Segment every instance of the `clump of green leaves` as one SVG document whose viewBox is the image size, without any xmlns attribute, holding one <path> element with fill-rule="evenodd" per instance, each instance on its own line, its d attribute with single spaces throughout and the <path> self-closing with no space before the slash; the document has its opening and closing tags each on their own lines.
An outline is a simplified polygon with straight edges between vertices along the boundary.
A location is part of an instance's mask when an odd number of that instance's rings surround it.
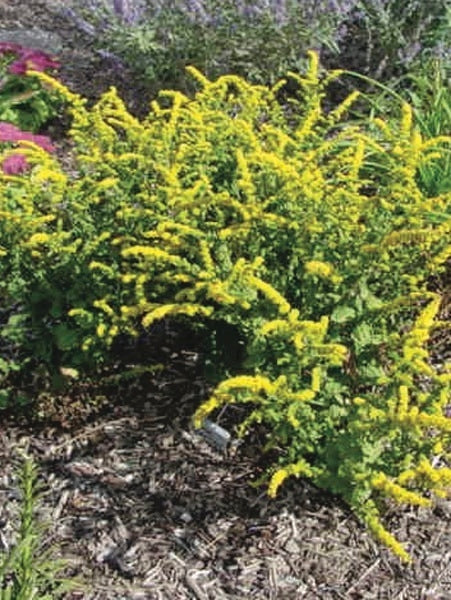
<svg viewBox="0 0 451 600">
<path fill-rule="evenodd" d="M 415 0 L 358 0 L 348 19 L 340 45 L 339 64 L 351 69 L 368 75 L 379 80 L 388 81 L 408 73 L 412 73 L 421 68 L 424 63 L 434 58 L 446 61 L 449 67 L 451 57 L 449 51 L 449 35 L 451 24 L 451 9 L 447 0 L 430 0 L 426 2 Z"/>
<path fill-rule="evenodd" d="M 27 75 L 27 70 L 45 71 L 58 69 L 59 63 L 43 51 L 27 48 L 13 42 L 0 42 L 0 121 L 8 122 L 26 131 L 37 131 L 56 114 L 58 106 L 55 95 L 45 88 L 35 79 Z"/>
<path fill-rule="evenodd" d="M 0 552 L 0 600 L 54 600 L 63 596 L 68 590 L 73 589 L 75 583 L 61 578 L 60 574 L 66 565 L 64 561 L 55 559 L 52 549 L 44 548 L 43 541 L 46 527 L 37 522 L 36 512 L 40 494 L 36 464 L 30 458 L 25 456 L 18 474 L 21 500 L 17 538 L 13 546 L 4 552 Z"/>
<path fill-rule="evenodd" d="M 359 94 L 356 90 L 335 107 L 325 108 L 326 87 L 343 72 L 323 73 L 312 51 L 305 74 L 288 74 L 297 92 L 286 106 L 276 100 L 286 80 L 270 88 L 251 84 L 233 74 L 211 81 L 194 68 L 188 69 L 201 88 L 192 99 L 177 91 L 162 91 L 142 122 L 130 115 L 113 88 L 89 110 L 83 99 L 53 81 L 72 109 L 73 121 L 71 136 L 75 144 L 72 169 L 67 173 L 57 159 L 36 146 L 26 155 L 33 169 L 20 177 L 1 177 L 0 263 L 0 295 L 20 315 L 25 334 L 17 330 L 16 342 L 24 353 L 55 372 L 74 367 L 81 375 L 109 360 L 109 348 L 120 335 L 136 336 L 163 318 L 184 319 L 195 323 L 225 322 L 238 330 L 247 354 L 232 378 L 224 374 L 211 396 L 195 414 L 196 425 L 214 411 L 233 403 L 243 403 L 250 409 L 238 432 L 243 435 L 257 423 L 267 427 L 268 447 L 280 449 L 280 464 L 268 474 L 271 496 L 287 476 L 307 476 L 317 485 L 342 496 L 381 541 L 406 560 L 409 554 L 380 522 L 385 499 L 425 506 L 449 487 L 451 470 L 437 465 L 437 457 L 447 457 L 451 425 L 445 411 L 450 397 L 450 364 L 431 365 L 428 343 L 432 333 L 450 326 L 440 318 L 442 296 L 429 287 L 431 277 L 442 273 L 451 254 L 449 191 L 430 198 L 418 183 L 419 169 L 439 159 L 450 138 L 423 136 L 414 122 L 412 106 L 401 101 L 396 120 L 373 114 L 357 124 L 346 116 Z M 43 73 L 39 80 L 52 83 Z"/>
<path fill-rule="evenodd" d="M 408 101 L 412 104 L 417 125 L 422 134 L 426 137 L 448 136 L 451 129 L 451 89 L 446 61 L 434 59 L 422 65 L 422 67 L 411 73 L 400 85 L 404 84 L 402 89 Z M 448 147 L 448 151 L 443 153 L 440 159 L 422 167 L 418 174 L 419 184 L 429 196 L 434 196 L 451 191 L 451 147 Z"/>
</svg>

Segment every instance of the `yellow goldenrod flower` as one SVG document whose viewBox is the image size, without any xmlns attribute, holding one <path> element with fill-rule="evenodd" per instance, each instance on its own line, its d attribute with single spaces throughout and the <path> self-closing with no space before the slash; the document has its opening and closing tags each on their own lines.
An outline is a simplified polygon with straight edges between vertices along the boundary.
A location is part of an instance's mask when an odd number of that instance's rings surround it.
<svg viewBox="0 0 451 600">
<path fill-rule="evenodd" d="M 279 313 L 283 315 L 289 313 L 291 309 L 291 306 L 283 296 L 269 284 L 263 281 L 259 278 L 251 275 L 248 279 L 249 284 L 257 290 L 261 292 L 268 300 L 278 307 Z"/>
<path fill-rule="evenodd" d="M 267 493 L 269 497 L 274 498 L 276 497 L 278 489 L 289 475 L 289 473 L 284 469 L 280 469 L 274 473 L 271 478 L 268 488 Z"/>
<path fill-rule="evenodd" d="M 312 371 L 312 380 L 311 385 L 312 391 L 316 392 L 320 392 L 321 380 L 321 376 L 322 374 L 321 367 L 314 367 Z"/>
<path fill-rule="evenodd" d="M 306 273 L 330 280 L 333 284 L 339 284 L 342 280 L 342 278 L 336 274 L 334 267 L 330 263 L 319 261 L 309 261 L 304 264 Z"/>
<path fill-rule="evenodd" d="M 409 399 L 409 391 L 407 386 L 403 385 L 399 387 L 399 395 L 398 414 L 398 418 L 403 419 L 407 415 Z"/>
<path fill-rule="evenodd" d="M 96 333 L 99 338 L 100 338 L 104 337 L 107 331 L 107 327 L 104 323 L 100 323 L 97 327 L 96 329 Z"/>
<path fill-rule="evenodd" d="M 50 241 L 51 237 L 49 234 L 45 233 L 35 233 L 30 237 L 26 243 L 26 244 L 31 246 L 35 245 L 44 244 Z"/>
<path fill-rule="evenodd" d="M 235 389 L 240 389 L 247 390 L 254 394 L 257 394 L 263 392 L 267 394 L 272 394 L 276 392 L 276 386 L 266 377 L 257 375 L 253 376 L 242 375 L 230 378 L 220 383 L 217 388 L 217 392 L 220 393 L 228 392 Z"/>
<path fill-rule="evenodd" d="M 412 127 L 413 115 L 413 111 L 411 106 L 407 103 L 403 101 L 402 108 L 402 116 L 400 126 L 400 131 L 402 135 L 406 137 L 410 135 Z"/>
<path fill-rule="evenodd" d="M 366 400 L 364 398 L 360 397 L 355 397 L 353 400 L 353 404 L 354 404 L 357 406 L 362 406 L 366 404 Z"/>
<path fill-rule="evenodd" d="M 377 539 L 388 548 L 404 562 L 411 562 L 411 557 L 398 540 L 384 528 L 378 517 L 370 517 L 366 519 L 367 526 L 374 536 Z"/>
<path fill-rule="evenodd" d="M 200 428 L 207 417 L 217 408 L 222 404 L 218 397 L 214 395 L 210 399 L 203 403 L 201 405 L 197 410 L 194 415 L 193 419 L 193 423 L 195 428 Z"/>
<path fill-rule="evenodd" d="M 110 305 L 108 303 L 105 298 L 103 299 L 94 301 L 93 304 L 94 307 L 99 309 L 109 316 L 113 316 L 114 315 L 114 311 Z"/>
</svg>

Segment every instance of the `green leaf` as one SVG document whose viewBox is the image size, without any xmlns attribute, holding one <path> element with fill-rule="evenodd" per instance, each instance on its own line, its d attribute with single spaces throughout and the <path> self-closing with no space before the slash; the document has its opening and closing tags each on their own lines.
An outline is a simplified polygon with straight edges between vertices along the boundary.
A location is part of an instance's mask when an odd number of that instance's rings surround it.
<svg viewBox="0 0 451 600">
<path fill-rule="evenodd" d="M 355 309 L 349 306 L 337 306 L 332 313 L 331 318 L 332 321 L 338 323 L 344 323 L 353 319 L 356 315 Z"/>
<path fill-rule="evenodd" d="M 69 328 L 66 324 L 62 324 L 57 326 L 54 330 L 54 338 L 57 345 L 60 350 L 68 350 L 72 348 L 77 344 L 78 340 L 78 336 L 76 330 Z"/>
<path fill-rule="evenodd" d="M 363 378 L 376 381 L 385 376 L 386 374 L 383 368 L 374 362 L 360 367 L 359 372 Z"/>
<path fill-rule="evenodd" d="M 361 323 L 355 327 L 351 335 L 357 349 L 366 347 L 374 344 L 374 338 L 371 327 L 366 323 Z"/>
</svg>

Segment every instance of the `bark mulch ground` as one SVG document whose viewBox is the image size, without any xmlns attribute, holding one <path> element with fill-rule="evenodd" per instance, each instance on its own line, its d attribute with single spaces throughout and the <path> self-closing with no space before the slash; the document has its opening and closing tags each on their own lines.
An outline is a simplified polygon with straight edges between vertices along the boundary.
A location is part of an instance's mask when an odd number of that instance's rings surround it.
<svg viewBox="0 0 451 600">
<path fill-rule="evenodd" d="M 263 471 L 258 435 L 251 443 L 220 450 L 208 444 L 190 425 L 190 414 L 208 391 L 202 377 L 202 348 L 184 332 L 165 327 L 139 350 L 163 366 L 154 373 L 128 380 L 106 379 L 100 384 L 76 384 L 57 398 L 42 392 L 39 403 L 42 417 L 3 415 L 0 430 L 0 552 L 13 542 L 19 507 L 16 478 L 19 449 L 25 449 L 38 463 L 43 489 L 39 516 L 49 524 L 44 540 L 69 562 L 67 574 L 80 576 L 85 587 L 67 595 L 67 600 L 123 600 L 127 599 L 172 600 L 337 600 L 449 600 L 451 596 L 451 502 L 442 501 L 432 510 L 391 510 L 386 519 L 393 532 L 410 547 L 414 560 L 410 566 L 403 566 L 367 534 L 348 510 L 338 500 L 302 481 L 289 481 L 276 500 L 268 500 L 264 489 L 249 485 Z M 123 88 L 131 105 L 143 106 L 132 87 L 92 50 L 90 44 L 61 13 L 62 1 L 8 0 L 0 3 L 0 28 L 7 29 L 37 27 L 57 35 L 63 62 L 62 78 L 76 90 L 92 97 L 113 83 Z M 218 422 L 229 428 L 236 416 L 227 410 Z M 128 356 L 125 350 L 121 358 L 124 365 Z M 132 354 L 128 366 L 133 366 Z"/>
</svg>

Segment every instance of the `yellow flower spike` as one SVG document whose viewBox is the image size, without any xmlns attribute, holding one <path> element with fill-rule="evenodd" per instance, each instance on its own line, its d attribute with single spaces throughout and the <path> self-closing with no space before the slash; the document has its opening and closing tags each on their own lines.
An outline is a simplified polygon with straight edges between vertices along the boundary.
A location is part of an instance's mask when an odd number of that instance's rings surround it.
<svg viewBox="0 0 451 600">
<path fill-rule="evenodd" d="M 292 325 L 296 324 L 299 318 L 299 314 L 300 314 L 298 309 L 291 309 L 287 316 L 287 320 L 290 325 Z"/>
<path fill-rule="evenodd" d="M 102 180 L 96 183 L 96 191 L 99 192 L 104 191 L 111 188 L 116 186 L 120 181 L 118 178 L 113 177 L 109 177 Z"/>
<path fill-rule="evenodd" d="M 158 307 L 151 311 L 150 313 L 146 314 L 142 320 L 142 324 L 144 328 L 148 328 L 153 322 L 160 320 L 170 315 L 174 316 L 179 315 L 193 316 L 197 315 L 207 317 L 211 315 L 214 310 L 211 308 L 193 304 L 166 304 Z"/>
<path fill-rule="evenodd" d="M 320 390 L 321 384 L 321 380 L 322 372 L 321 367 L 314 367 L 312 371 L 312 376 L 311 387 L 312 391 L 317 392 L 321 391 Z"/>
<path fill-rule="evenodd" d="M 31 246 L 43 244 L 47 243 L 51 240 L 51 236 L 49 234 L 45 233 L 35 233 L 27 240 L 26 245 Z"/>
<path fill-rule="evenodd" d="M 296 416 L 296 412 L 297 412 L 299 408 L 299 404 L 297 403 L 293 403 L 288 406 L 288 407 L 286 415 L 287 420 L 291 425 L 295 429 L 299 427 L 301 423 L 300 422 L 297 418 Z"/>
<path fill-rule="evenodd" d="M 398 413 L 397 415 L 399 419 L 403 419 L 407 415 L 409 400 L 409 391 L 407 386 L 403 385 L 399 387 L 399 396 Z"/>
<path fill-rule="evenodd" d="M 286 395 L 289 400 L 292 400 L 298 402 L 306 402 L 310 401 L 314 399 L 316 395 L 316 392 L 311 389 L 307 389 L 299 392 L 291 392 Z"/>
<path fill-rule="evenodd" d="M 252 175 L 250 171 L 248 163 L 245 158 L 243 152 L 239 149 L 236 153 L 238 171 L 240 175 L 240 179 L 238 181 L 238 187 L 242 190 L 246 197 L 246 202 L 251 203 L 256 201 L 256 189 L 252 179 Z"/>
<path fill-rule="evenodd" d="M 303 476 L 309 478 L 313 477 L 314 473 L 313 469 L 305 459 L 302 459 L 297 462 L 289 465 L 283 468 L 279 469 L 273 474 L 269 484 L 267 493 L 269 497 L 273 498 L 276 497 L 278 489 L 289 476 L 294 476 L 298 477 Z"/>
<path fill-rule="evenodd" d="M 215 268 L 214 264 L 208 244 L 205 240 L 200 240 L 199 243 L 200 254 L 203 265 L 207 273 L 215 273 Z"/>
<path fill-rule="evenodd" d="M 440 441 L 439 441 L 435 443 L 433 447 L 433 451 L 434 453 L 439 455 L 443 453 L 444 451 L 444 447 L 442 442 Z"/>
<path fill-rule="evenodd" d="M 114 311 L 108 303 L 105 298 L 103 299 L 94 301 L 93 304 L 94 307 L 99 309 L 109 316 L 113 316 L 115 314 Z"/>
<path fill-rule="evenodd" d="M 91 261 L 91 263 L 87 266 L 91 270 L 97 270 L 101 271 L 107 275 L 108 276 L 113 278 L 117 277 L 114 271 L 110 266 L 100 262 L 96 261 Z"/>
<path fill-rule="evenodd" d="M 249 284 L 257 290 L 261 292 L 265 297 L 279 309 L 279 313 L 282 315 L 288 314 L 291 310 L 291 306 L 283 296 L 269 284 L 265 282 L 259 278 L 251 275 L 248 279 Z"/>
<path fill-rule="evenodd" d="M 329 263 L 315 260 L 306 262 L 304 266 L 306 273 L 331 281 L 333 283 L 338 285 L 342 280 L 340 276 L 336 274 L 334 267 Z"/>
<path fill-rule="evenodd" d="M 398 540 L 384 528 L 378 517 L 369 517 L 366 521 L 367 526 L 376 539 L 378 540 L 389 549 L 403 561 L 408 563 L 412 560 L 409 554 Z"/>
<path fill-rule="evenodd" d="M 308 69 L 306 75 L 307 79 L 313 83 L 317 83 L 318 81 L 319 61 L 319 57 L 318 53 L 312 50 L 307 51 L 307 56 L 309 60 L 309 64 Z"/>
<path fill-rule="evenodd" d="M 222 404 L 217 396 L 213 396 L 205 402 L 198 408 L 193 417 L 193 423 L 195 428 L 198 429 L 202 427 L 203 423 L 208 416 L 217 408 Z"/>
<path fill-rule="evenodd" d="M 412 492 L 392 481 L 383 473 L 380 472 L 372 478 L 371 483 L 372 487 L 377 490 L 390 497 L 397 502 L 416 505 L 424 507 L 428 507 L 432 504 L 430 500 L 414 492 Z"/>
<path fill-rule="evenodd" d="M 387 122 L 380 118 L 376 117 L 377 118 L 372 119 L 372 121 L 384 135 L 384 136 L 388 141 L 392 141 L 394 138 L 393 133 L 390 127 Z"/>
<path fill-rule="evenodd" d="M 359 172 L 362 166 L 364 160 L 365 152 L 365 141 L 362 139 L 358 139 L 356 148 L 351 166 L 350 176 L 358 180 L 359 176 Z"/>
<path fill-rule="evenodd" d="M 397 483 L 401 486 L 403 486 L 411 481 L 416 478 L 417 474 L 417 471 L 413 469 L 408 469 L 397 476 Z"/>
<path fill-rule="evenodd" d="M 297 333 L 292 337 L 293 344 L 298 353 L 302 353 L 306 345 L 304 341 L 304 337 L 305 337 L 303 333 Z"/>
<path fill-rule="evenodd" d="M 402 115 L 400 125 L 400 130 L 401 134 L 405 137 L 409 137 L 411 133 L 413 117 L 413 111 L 411 105 L 403 101 L 402 108 Z"/>
<path fill-rule="evenodd" d="M 58 80 L 44 72 L 40 71 L 28 70 L 26 74 L 30 76 L 35 77 L 43 83 L 53 88 L 58 92 L 71 104 L 78 107 L 82 107 L 86 104 L 86 100 L 79 95 L 72 92 L 63 84 Z"/>
<path fill-rule="evenodd" d="M 205 76 L 195 67 L 191 65 L 189 65 L 185 67 L 186 72 L 190 74 L 198 83 L 200 83 L 203 88 L 207 88 L 211 85 L 211 81 Z"/>
<path fill-rule="evenodd" d="M 415 419 L 415 423 L 424 427 L 431 427 L 439 429 L 447 433 L 451 433 L 451 418 L 447 417 L 443 417 L 439 415 L 429 415 L 425 413 L 419 413 Z"/>
<path fill-rule="evenodd" d="M 334 110 L 329 113 L 328 118 L 329 122 L 334 123 L 338 122 L 348 110 L 355 102 L 360 95 L 361 95 L 359 91 L 355 90 L 344 99 Z M 359 141 L 363 143 L 362 139 Z"/>
<path fill-rule="evenodd" d="M 159 261 L 168 262 L 174 264 L 179 264 L 183 261 L 178 257 L 158 248 L 147 246 L 137 245 L 124 249 L 121 253 L 124 258 L 132 257 L 136 257 L 152 259 Z"/>
<path fill-rule="evenodd" d="M 100 323 L 97 327 L 96 329 L 96 333 L 99 338 L 103 338 L 105 335 L 107 331 L 107 327 L 104 323 Z"/>
<path fill-rule="evenodd" d="M 289 477 L 289 473 L 284 469 L 280 469 L 274 473 L 271 478 L 268 488 L 267 493 L 270 498 L 275 498 L 277 494 L 279 488 L 285 480 Z"/>
<path fill-rule="evenodd" d="M 277 319 L 278 320 L 267 321 L 261 328 L 261 335 L 265 336 L 284 331 L 286 331 L 289 329 L 289 325 L 285 320 Z"/>
<path fill-rule="evenodd" d="M 364 398 L 360 397 L 355 397 L 353 400 L 353 404 L 357 406 L 362 406 L 366 404 L 366 400 Z"/>
<path fill-rule="evenodd" d="M 93 338 L 89 337 L 87 337 L 83 342 L 81 347 L 83 352 L 87 352 L 92 345 L 94 341 Z"/>
<path fill-rule="evenodd" d="M 217 393 L 226 393 L 238 389 L 247 390 L 254 394 L 262 393 L 263 392 L 267 394 L 273 394 L 277 389 L 274 383 L 273 383 L 266 377 L 257 375 L 253 376 L 242 375 L 230 378 L 220 383 L 217 389 Z"/>
<path fill-rule="evenodd" d="M 320 105 L 315 107 L 311 108 L 309 112 L 299 128 L 293 133 L 298 140 L 302 140 L 312 134 L 312 131 L 315 125 L 316 125 L 322 114 Z"/>
</svg>

